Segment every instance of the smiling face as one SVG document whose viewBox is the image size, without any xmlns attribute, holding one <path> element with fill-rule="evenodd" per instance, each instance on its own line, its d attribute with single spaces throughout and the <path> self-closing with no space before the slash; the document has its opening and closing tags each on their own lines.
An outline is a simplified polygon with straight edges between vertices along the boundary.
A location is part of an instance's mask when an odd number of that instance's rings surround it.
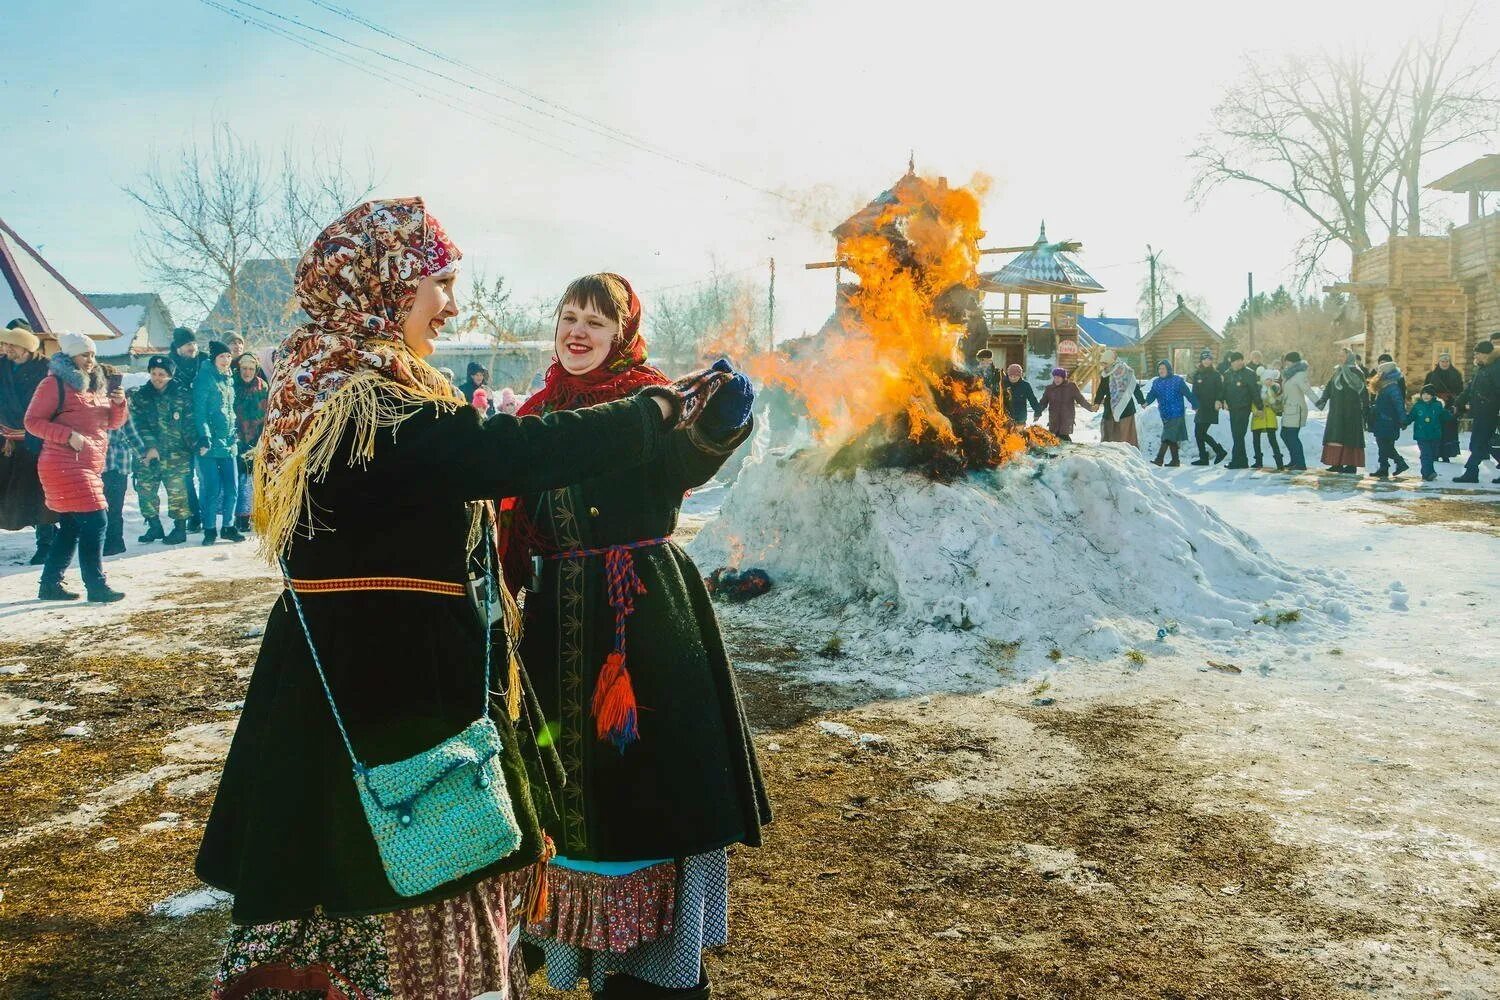
<svg viewBox="0 0 1500 1000">
<path fill-rule="evenodd" d="M 456 269 L 451 269 L 441 275 L 424 277 L 419 284 L 412 307 L 402 324 L 403 341 L 418 358 L 426 358 L 434 352 L 434 346 L 442 326 L 458 314 L 454 285 L 457 274 Z"/>
<path fill-rule="evenodd" d="M 149 378 L 152 385 L 158 392 L 164 391 L 167 385 L 172 380 L 172 374 L 165 369 L 159 368 L 152 368 L 149 373 Z"/>
<path fill-rule="evenodd" d="M 77 369 L 85 374 L 91 373 L 97 365 L 95 352 L 88 352 L 72 356 L 72 359 Z"/>
<path fill-rule="evenodd" d="M 253 382 L 257 376 L 258 365 L 255 359 L 248 355 L 240 357 L 236 366 L 238 373 L 242 380 L 247 383 Z"/>
<path fill-rule="evenodd" d="M 554 345 L 557 356 L 564 370 L 573 375 L 582 375 L 595 369 L 603 363 L 620 331 L 620 322 L 609 318 L 596 304 L 568 301 L 563 304 L 558 315 Z"/>
</svg>

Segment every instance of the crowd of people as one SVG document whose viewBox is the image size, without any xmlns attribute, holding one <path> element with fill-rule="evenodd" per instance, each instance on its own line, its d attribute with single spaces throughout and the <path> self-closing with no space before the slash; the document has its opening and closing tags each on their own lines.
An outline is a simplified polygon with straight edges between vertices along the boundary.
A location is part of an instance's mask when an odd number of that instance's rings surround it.
<svg viewBox="0 0 1500 1000">
<path fill-rule="evenodd" d="M 728 942 L 729 845 L 759 846 L 770 807 L 703 575 L 670 539 L 685 492 L 706 482 L 751 434 L 754 386 L 726 361 L 674 383 L 648 361 L 638 295 L 619 274 L 591 274 L 571 284 L 556 307 L 555 358 L 528 398 L 492 386 L 483 365 L 470 365 L 463 384 L 428 362 L 439 329 L 457 312 L 452 288 L 461 254 L 418 198 L 364 203 L 327 227 L 298 265 L 297 297 L 310 319 L 273 351 L 255 355 L 230 339 L 201 346 L 187 329 L 148 364 L 148 381 L 127 393 L 84 337 L 64 333 L 52 358 L 23 322 L 6 330 L 0 384 L 2 528 L 36 527 L 44 600 L 73 600 L 60 575 L 77 549 L 90 602 L 120 599 L 104 580 L 100 556 L 122 548 L 121 503 L 132 477 L 147 527 L 141 543 L 243 541 L 253 494 L 257 540 L 282 571 L 286 590 L 271 612 L 195 867 L 200 879 L 234 895 L 231 929 L 212 996 L 258 998 L 308 990 L 387 1000 L 447 1000 L 510 993 L 510 984 L 543 968 L 552 987 L 611 997 L 708 998 L 702 952 Z"/>
<path fill-rule="evenodd" d="M 1500 461 L 1500 340 L 1499 331 L 1474 345 L 1472 376 L 1466 380 L 1448 353 L 1441 354 L 1414 393 L 1391 355 L 1381 354 L 1371 371 L 1350 351 L 1315 393 L 1307 362 L 1295 351 L 1283 355 L 1277 368 L 1264 362 L 1260 352 L 1230 352 L 1218 363 L 1212 350 L 1201 350 L 1198 366 L 1188 377 L 1174 371 L 1170 362 L 1162 360 L 1144 393 L 1132 367 L 1111 350 L 1104 354 L 1104 366 L 1091 399 L 1073 382 L 1066 368 L 1056 367 L 1039 397 L 1018 363 L 1000 373 L 989 350 L 977 352 L 978 373 L 987 390 L 1003 400 L 1009 419 L 1022 425 L 1046 415 L 1047 428 L 1062 440 L 1072 441 L 1078 406 L 1092 412 L 1102 409 L 1101 440 L 1139 446 L 1135 417 L 1140 409 L 1156 404 L 1162 422 L 1161 439 L 1153 464 L 1180 467 L 1183 447 L 1191 440 L 1198 452 L 1191 465 L 1206 466 L 1227 462 L 1226 469 L 1308 470 L 1301 434 L 1312 410 L 1327 411 L 1320 458 L 1329 473 L 1358 474 L 1366 465 L 1367 431 L 1377 442 L 1372 475 L 1380 480 L 1398 478 L 1410 468 L 1395 446 L 1407 427 L 1418 450 L 1422 480 L 1437 480 L 1437 464 L 1460 457 L 1459 421 L 1472 418 L 1468 460 L 1454 483 L 1477 483 L 1484 460 Z M 1227 418 L 1228 444 L 1220 444 L 1221 418 Z"/>
</svg>

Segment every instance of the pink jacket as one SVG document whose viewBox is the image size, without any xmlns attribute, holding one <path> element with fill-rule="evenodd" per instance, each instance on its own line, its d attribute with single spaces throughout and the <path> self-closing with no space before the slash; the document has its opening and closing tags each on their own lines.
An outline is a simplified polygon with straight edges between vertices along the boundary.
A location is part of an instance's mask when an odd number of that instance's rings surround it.
<svg viewBox="0 0 1500 1000">
<path fill-rule="evenodd" d="M 107 457 L 109 431 L 123 426 L 128 414 L 128 402 L 113 403 L 106 397 L 104 375 L 96 369 L 89 391 L 79 388 L 86 384 L 82 374 L 65 355 L 55 355 L 49 367 L 49 375 L 39 384 L 25 415 L 26 430 L 44 442 L 37 465 L 47 507 L 56 513 L 87 513 L 107 508 L 101 477 Z M 75 452 L 68 442 L 75 430 L 87 439 L 82 450 Z M 65 385 L 60 413 L 56 375 L 61 375 Z"/>
</svg>

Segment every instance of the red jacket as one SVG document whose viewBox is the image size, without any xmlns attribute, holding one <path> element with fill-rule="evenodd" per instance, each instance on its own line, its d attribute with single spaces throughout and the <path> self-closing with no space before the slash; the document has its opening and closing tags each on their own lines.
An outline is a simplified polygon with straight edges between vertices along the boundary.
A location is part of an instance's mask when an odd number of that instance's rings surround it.
<svg viewBox="0 0 1500 1000">
<path fill-rule="evenodd" d="M 59 354 L 52 359 L 48 375 L 38 386 L 24 417 L 26 430 L 44 442 L 37 466 L 48 509 L 58 513 L 85 513 L 107 509 L 102 480 L 108 448 L 108 431 L 122 427 L 128 415 L 128 402 L 113 403 L 107 398 L 103 373 L 96 369 L 89 392 L 78 388 L 88 383 L 68 358 Z M 75 430 L 87 439 L 82 451 L 75 451 L 68 442 Z M 58 394 L 59 382 L 55 375 L 61 375 L 65 385 L 60 413 Z"/>
</svg>

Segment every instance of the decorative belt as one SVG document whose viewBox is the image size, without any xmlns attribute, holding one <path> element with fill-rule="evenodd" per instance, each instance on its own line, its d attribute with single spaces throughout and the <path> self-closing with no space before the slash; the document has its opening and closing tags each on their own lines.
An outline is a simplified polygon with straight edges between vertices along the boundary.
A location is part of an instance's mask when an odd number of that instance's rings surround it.
<svg viewBox="0 0 1500 1000">
<path fill-rule="evenodd" d="M 621 753 L 638 738 L 637 718 L 638 709 L 630 677 L 626 668 L 626 623 L 634 608 L 634 595 L 646 593 L 646 588 L 636 572 L 633 556 L 634 550 L 667 544 L 669 538 L 658 538 L 595 548 L 567 550 L 543 555 L 546 560 L 580 559 L 592 556 L 604 556 L 608 598 L 615 615 L 615 631 L 614 648 L 607 657 L 596 682 L 592 703 L 597 739 L 611 741 Z"/>
<path fill-rule="evenodd" d="M 366 591 L 399 591 L 424 593 L 455 597 L 465 597 L 468 591 L 464 584 L 407 577 L 356 577 L 313 580 L 287 578 L 285 582 L 289 588 L 301 594 Z"/>
</svg>

